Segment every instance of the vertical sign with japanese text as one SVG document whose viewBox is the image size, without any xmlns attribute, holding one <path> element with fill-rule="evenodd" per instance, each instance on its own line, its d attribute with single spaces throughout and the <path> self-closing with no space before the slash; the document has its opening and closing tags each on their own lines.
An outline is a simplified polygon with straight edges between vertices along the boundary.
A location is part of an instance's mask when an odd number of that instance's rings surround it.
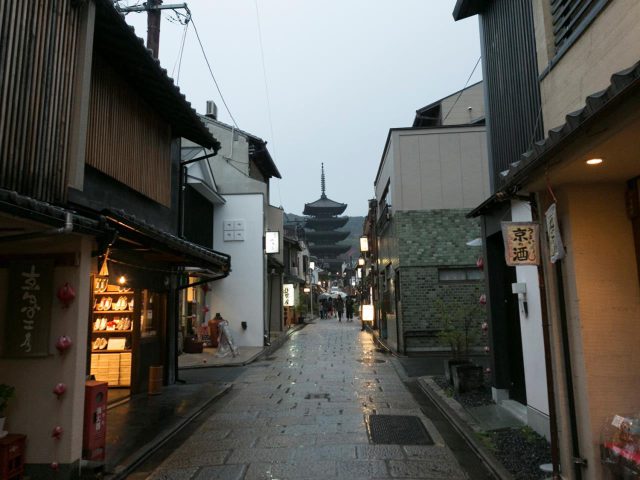
<svg viewBox="0 0 640 480">
<path fill-rule="evenodd" d="M 556 204 L 554 202 L 545 213 L 546 230 L 549 247 L 549 254 L 551 263 L 553 263 L 564 258 L 565 254 L 565 250 L 562 239 L 557 216 Z"/>
<path fill-rule="evenodd" d="M 508 266 L 539 265 L 539 224 L 532 222 L 501 222 L 505 253 L 505 259 Z"/>
<path fill-rule="evenodd" d="M 294 288 L 294 284 L 283 284 L 283 307 L 290 307 L 295 306 Z"/>
<path fill-rule="evenodd" d="M 7 300 L 6 319 L 4 326 L 2 353 L 3 357 L 38 357 L 48 355 L 51 317 L 51 304 L 53 292 L 53 260 L 46 261 L 13 261 L 9 263 L 9 279 Z"/>
</svg>

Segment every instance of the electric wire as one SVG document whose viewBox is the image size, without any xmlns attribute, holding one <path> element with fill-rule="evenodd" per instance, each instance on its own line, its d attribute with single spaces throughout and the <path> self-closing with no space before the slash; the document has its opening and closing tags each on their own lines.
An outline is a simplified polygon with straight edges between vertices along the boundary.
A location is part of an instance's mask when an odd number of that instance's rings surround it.
<svg viewBox="0 0 640 480">
<path fill-rule="evenodd" d="M 179 51 L 178 57 L 177 57 L 172 70 L 172 77 L 176 79 L 176 85 L 179 85 L 179 81 L 181 66 L 183 55 L 186 39 L 187 32 L 189 23 L 185 23 L 185 25 L 181 41 L 181 45 Z M 176 70 L 177 66 L 177 77 L 173 77 Z"/>
<path fill-rule="evenodd" d="M 199 35 L 195 22 L 192 16 L 191 21 L 193 25 L 195 33 L 210 74 L 213 80 L 215 86 L 219 94 L 224 106 L 232 121 L 236 128 L 240 128 L 239 127 L 228 106 L 226 102 L 216 79 L 209 61 L 207 57 L 206 53 Z"/>
<path fill-rule="evenodd" d="M 442 123 L 444 123 L 455 106 L 466 88 L 480 62 L 482 57 L 480 56 L 477 61 L 463 88 L 460 91 L 456 99 L 444 118 L 443 117 Z"/>
<path fill-rule="evenodd" d="M 274 156 L 276 156 L 276 150 L 275 146 L 276 144 L 274 131 L 272 117 L 270 97 L 268 85 L 266 67 L 263 43 L 259 9 L 258 4 L 258 0 L 254 0 L 254 2 L 256 13 L 259 43 L 265 90 L 268 119 L 269 123 Z M 280 206 L 282 204 L 282 200 L 279 182 L 276 182 Z"/>
</svg>

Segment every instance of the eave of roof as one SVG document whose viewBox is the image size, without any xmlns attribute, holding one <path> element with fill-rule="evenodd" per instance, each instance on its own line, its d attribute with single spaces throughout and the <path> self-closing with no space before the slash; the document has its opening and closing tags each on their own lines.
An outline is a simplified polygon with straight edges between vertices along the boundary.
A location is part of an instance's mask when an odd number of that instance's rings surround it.
<svg viewBox="0 0 640 480">
<path fill-rule="evenodd" d="M 454 5 L 453 16 L 454 20 L 457 21 L 473 16 L 480 13 L 485 9 L 488 4 L 488 0 L 457 0 L 455 7 Z"/>
<path fill-rule="evenodd" d="M 144 45 L 143 40 L 136 36 L 134 29 L 125 22 L 124 18 L 115 8 L 110 0 L 96 0 L 96 15 L 94 45 L 128 82 L 131 86 L 171 127 L 174 135 L 184 137 L 203 146 L 217 151 L 220 147 L 219 143 L 211 134 L 201 121 L 198 115 L 159 62 Z"/>
<path fill-rule="evenodd" d="M 569 144 L 578 133 L 625 100 L 627 96 L 640 90 L 640 61 L 631 67 L 613 74 L 608 87 L 587 97 L 584 108 L 566 115 L 566 123 L 558 127 L 549 130 L 548 135 L 544 140 L 534 143 L 533 148 L 521 155 L 519 160 L 512 163 L 510 168 L 505 173 L 503 181 L 498 191 L 469 213 L 466 217 L 474 217 L 483 214 L 497 202 L 509 197 L 513 193 L 517 191 L 522 183 L 526 182 L 535 171 L 547 164 L 558 150 Z"/>
</svg>

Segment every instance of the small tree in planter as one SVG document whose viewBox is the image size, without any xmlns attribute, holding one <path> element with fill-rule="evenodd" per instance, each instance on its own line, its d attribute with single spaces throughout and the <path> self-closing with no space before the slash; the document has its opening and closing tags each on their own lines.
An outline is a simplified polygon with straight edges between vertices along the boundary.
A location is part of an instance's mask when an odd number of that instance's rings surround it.
<svg viewBox="0 0 640 480">
<path fill-rule="evenodd" d="M 15 391 L 14 387 L 4 384 L 0 384 L 0 437 L 2 437 L 4 433 L 5 413 L 6 408 L 9 400 L 13 397 Z"/>
<path fill-rule="evenodd" d="M 445 375 L 448 381 L 459 391 L 464 391 L 482 386 L 482 367 L 473 365 L 470 359 L 471 350 L 480 338 L 480 326 L 483 320 L 483 312 L 477 303 L 465 304 L 451 304 L 438 299 L 437 304 L 442 324 L 442 328 L 438 336 L 441 343 L 449 347 L 452 356 L 445 361 Z M 461 378 L 468 378 L 470 382 L 460 384 Z M 480 385 L 476 385 L 476 375 L 480 380 Z M 458 372 L 463 375 L 457 375 L 458 381 L 455 377 Z"/>
</svg>

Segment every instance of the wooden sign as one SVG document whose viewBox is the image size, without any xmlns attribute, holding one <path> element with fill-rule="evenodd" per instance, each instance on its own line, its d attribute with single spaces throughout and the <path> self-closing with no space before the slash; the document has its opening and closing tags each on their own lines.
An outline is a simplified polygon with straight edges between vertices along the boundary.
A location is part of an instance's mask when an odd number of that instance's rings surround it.
<svg viewBox="0 0 640 480">
<path fill-rule="evenodd" d="M 539 224 L 532 222 L 502 222 L 502 229 L 505 252 L 505 260 L 508 266 L 539 265 Z"/>
<path fill-rule="evenodd" d="M 4 329 L 2 355 L 6 357 L 37 357 L 49 355 L 49 342 L 51 318 L 51 306 L 53 294 L 53 276 L 54 264 L 53 260 L 39 260 L 37 261 L 10 261 L 9 266 L 9 280 L 7 300 L 7 314 Z"/>
</svg>

